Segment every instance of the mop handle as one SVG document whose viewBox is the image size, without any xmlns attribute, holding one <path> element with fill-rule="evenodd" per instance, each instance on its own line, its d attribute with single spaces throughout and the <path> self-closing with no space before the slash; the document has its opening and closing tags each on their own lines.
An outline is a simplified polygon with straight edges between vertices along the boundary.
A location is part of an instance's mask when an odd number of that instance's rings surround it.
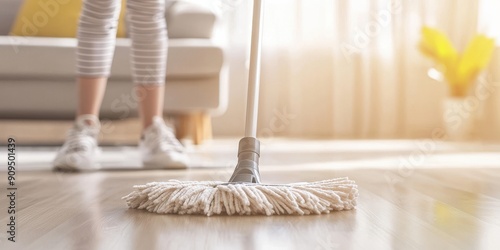
<svg viewBox="0 0 500 250">
<path fill-rule="evenodd" d="M 262 0 L 254 0 L 251 43 L 250 62 L 248 85 L 247 102 L 245 133 L 245 137 L 251 137 L 256 138 L 257 130 L 257 123 L 259 95 L 260 75 L 261 53 L 262 17 L 263 17 Z"/>
</svg>

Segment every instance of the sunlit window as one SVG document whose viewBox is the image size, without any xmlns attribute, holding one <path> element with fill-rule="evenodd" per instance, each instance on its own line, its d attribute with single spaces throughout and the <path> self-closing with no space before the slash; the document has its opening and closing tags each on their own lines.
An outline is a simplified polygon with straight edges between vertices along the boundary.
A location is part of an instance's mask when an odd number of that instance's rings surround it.
<svg viewBox="0 0 500 250">
<path fill-rule="evenodd" d="M 500 46 L 500 0 L 481 0 L 479 6 L 478 31 L 487 35 L 495 38 L 497 46 Z"/>
</svg>

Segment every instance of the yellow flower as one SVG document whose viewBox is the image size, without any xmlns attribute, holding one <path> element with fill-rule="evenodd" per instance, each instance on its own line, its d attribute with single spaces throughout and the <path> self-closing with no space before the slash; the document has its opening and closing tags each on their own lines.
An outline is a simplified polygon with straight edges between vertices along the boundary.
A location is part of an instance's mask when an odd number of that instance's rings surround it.
<svg viewBox="0 0 500 250">
<path fill-rule="evenodd" d="M 428 27 L 422 27 L 422 40 L 420 41 L 419 48 L 424 55 L 432 59 L 436 64 L 438 68 L 442 73 L 445 79 L 450 86 L 451 94 L 455 96 L 465 96 L 478 75 L 488 64 L 494 51 L 494 39 L 481 35 L 476 35 L 468 45 L 463 54 L 459 54 L 445 34 L 436 29 Z"/>
</svg>

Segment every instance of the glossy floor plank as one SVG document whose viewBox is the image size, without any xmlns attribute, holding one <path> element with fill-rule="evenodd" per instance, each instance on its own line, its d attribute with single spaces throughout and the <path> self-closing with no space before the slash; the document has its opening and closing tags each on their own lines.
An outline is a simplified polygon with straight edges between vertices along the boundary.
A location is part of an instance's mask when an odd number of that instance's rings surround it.
<svg viewBox="0 0 500 250">
<path fill-rule="evenodd" d="M 270 147 L 265 156 L 270 165 L 262 167 L 262 178 L 271 183 L 282 183 L 319 180 L 347 175 L 358 182 L 360 195 L 357 209 L 317 216 L 233 216 L 216 216 L 212 217 L 194 216 L 160 215 L 128 209 L 120 198 L 130 192 L 132 185 L 167 179 L 196 180 L 224 180 L 231 173 L 229 168 L 201 168 L 188 170 L 162 171 L 105 171 L 90 173 L 56 173 L 48 170 L 48 164 L 33 170 L 19 171 L 18 176 L 18 221 L 17 243 L 7 242 L 4 227 L 0 232 L 0 249 L 441 249 L 500 249 L 500 169 L 490 162 L 470 162 L 468 167 L 459 162 L 448 165 L 432 166 L 436 161 L 430 160 L 413 168 L 402 169 L 398 159 L 413 152 L 411 147 L 404 151 L 386 153 L 352 149 L 346 150 L 343 159 L 337 147 L 312 147 L 299 157 L 297 153 L 304 143 L 292 142 L 286 146 Z M 5 172 L 1 172 L 0 218 L 2 226 L 7 224 L 5 178 Z M 454 149 L 453 154 L 464 155 L 479 158 L 487 152 L 492 160 L 498 154 L 492 150 L 475 150 Z M 223 144 L 213 144 L 207 152 L 223 154 L 230 150 Z M 346 159 L 358 162 L 356 167 L 327 167 Z M 383 158 L 388 164 L 384 167 L 371 165 Z M 290 159 L 300 159 L 299 163 L 292 165 Z M 452 150 L 448 148 L 439 151 L 442 155 Z"/>
</svg>

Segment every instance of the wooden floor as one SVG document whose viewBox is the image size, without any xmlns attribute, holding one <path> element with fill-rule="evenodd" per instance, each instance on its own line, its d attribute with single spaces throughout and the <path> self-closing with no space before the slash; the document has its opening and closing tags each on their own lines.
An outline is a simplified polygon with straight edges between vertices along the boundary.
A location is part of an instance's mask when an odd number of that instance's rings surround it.
<svg viewBox="0 0 500 250">
<path fill-rule="evenodd" d="M 309 249 L 500 249 L 500 168 L 489 162 L 452 166 L 432 166 L 426 163 L 409 166 L 401 163 L 400 159 L 411 157 L 411 148 L 391 155 L 393 164 L 385 167 L 370 165 L 345 168 L 307 167 L 309 161 L 313 166 L 319 157 L 325 161 L 327 155 L 340 153 L 324 150 L 316 156 L 312 151 L 304 150 L 304 154 L 272 150 L 266 156 L 273 162 L 301 159 L 303 164 L 288 168 L 284 165 L 270 167 L 262 166 L 261 173 L 264 180 L 270 183 L 281 183 L 318 180 L 343 176 L 348 176 L 358 182 L 360 195 L 357 210 L 331 213 L 327 215 L 303 216 L 262 216 L 242 217 L 217 216 L 213 217 L 195 216 L 160 215 L 134 210 L 129 210 L 120 198 L 130 192 L 132 185 L 168 179 L 195 180 L 226 180 L 231 170 L 227 168 L 203 168 L 169 171 L 139 171 L 123 170 L 88 173 L 58 173 L 47 170 L 27 170 L 18 172 L 17 243 L 7 242 L 6 227 L 8 220 L 6 209 L 6 172 L 0 172 L 0 219 L 2 227 L 0 231 L 0 249 Z M 371 154 L 352 146 L 348 155 L 352 158 L 365 160 L 381 158 L 385 153 Z M 461 153 L 455 150 L 454 154 L 474 158 L 474 153 L 483 158 L 485 153 L 472 150 Z M 486 150 L 488 154 L 498 157 L 498 153 Z"/>
</svg>

